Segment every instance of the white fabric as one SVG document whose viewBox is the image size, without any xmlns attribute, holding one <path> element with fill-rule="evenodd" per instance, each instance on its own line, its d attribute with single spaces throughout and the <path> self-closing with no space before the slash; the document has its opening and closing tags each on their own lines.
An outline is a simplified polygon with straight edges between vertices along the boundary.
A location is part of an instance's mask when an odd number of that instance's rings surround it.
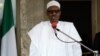
<svg viewBox="0 0 100 56">
<path fill-rule="evenodd" d="M 16 27 L 12 26 L 10 30 L 3 36 L 1 43 L 1 56 L 17 56 L 17 50 L 15 37 L 15 33 L 14 28 Z"/>
<path fill-rule="evenodd" d="M 46 22 L 42 22 L 37 25 L 31 30 L 28 32 L 28 34 L 30 37 L 32 41 L 30 47 L 30 56 L 82 56 L 82 54 L 80 44 L 76 43 L 77 42 L 69 43 L 64 43 L 58 40 L 55 35 L 54 32 L 54 30 L 53 30 L 49 21 L 44 21 Z M 69 22 L 65 22 L 59 21 L 57 25 L 57 29 L 58 28 L 64 32 L 71 36 L 78 41 L 81 41 L 81 39 L 73 24 L 74 23 Z M 65 41 L 70 42 L 74 41 L 72 40 L 66 36 L 65 36 L 62 34 L 58 32 L 57 33 L 58 37 L 64 40 L 65 38 L 66 40 Z"/>
<path fill-rule="evenodd" d="M 50 1 L 47 5 L 47 9 L 52 6 L 56 6 L 60 8 L 60 3 L 56 1 Z"/>
</svg>

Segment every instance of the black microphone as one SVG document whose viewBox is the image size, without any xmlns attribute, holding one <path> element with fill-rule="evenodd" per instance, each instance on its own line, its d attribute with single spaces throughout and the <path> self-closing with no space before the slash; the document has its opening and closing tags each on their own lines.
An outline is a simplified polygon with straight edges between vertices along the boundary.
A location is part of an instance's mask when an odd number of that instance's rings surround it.
<svg viewBox="0 0 100 56">
<path fill-rule="evenodd" d="M 57 30 L 57 22 L 53 21 L 52 23 L 51 21 L 51 25 L 54 30 L 54 33 L 57 38 L 56 28 Z"/>
<path fill-rule="evenodd" d="M 52 27 L 54 30 L 55 36 L 58 37 L 56 38 L 62 42 L 67 43 L 68 43 L 68 42 L 61 40 L 57 35 L 56 30 L 60 32 L 66 36 L 67 36 L 71 39 L 78 43 L 85 48 L 91 52 L 94 53 L 94 56 L 99 56 L 98 51 L 95 51 L 91 49 L 82 43 L 73 38 L 59 29 L 57 27 L 57 22 L 53 21 L 55 22 L 51 22 Z M 69 43 L 71 43 L 70 41 Z"/>
<path fill-rule="evenodd" d="M 59 29 L 57 27 L 56 30 L 60 32 L 66 36 L 67 36 L 71 39 L 78 43 L 85 48 L 94 54 L 94 56 L 100 56 L 100 55 L 99 55 L 97 50 L 95 51 L 88 47 L 82 43 L 73 38 Z M 58 38 L 57 33 L 55 31 L 56 37 L 62 42 L 67 43 L 69 43 Z"/>
</svg>

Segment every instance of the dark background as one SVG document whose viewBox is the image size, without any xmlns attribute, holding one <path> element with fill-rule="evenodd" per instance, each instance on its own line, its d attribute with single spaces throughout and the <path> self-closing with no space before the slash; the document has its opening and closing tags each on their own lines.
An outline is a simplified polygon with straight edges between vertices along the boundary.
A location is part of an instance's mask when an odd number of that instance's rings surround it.
<svg viewBox="0 0 100 56">
<path fill-rule="evenodd" d="M 75 26 L 83 41 L 81 42 L 90 48 L 92 49 L 92 30 L 91 17 L 91 1 L 59 1 L 61 4 L 61 10 L 62 12 L 61 19 L 59 20 L 64 21 L 68 21 L 73 22 Z M 82 51 L 85 52 L 89 52 L 89 51 L 82 47 Z"/>
</svg>

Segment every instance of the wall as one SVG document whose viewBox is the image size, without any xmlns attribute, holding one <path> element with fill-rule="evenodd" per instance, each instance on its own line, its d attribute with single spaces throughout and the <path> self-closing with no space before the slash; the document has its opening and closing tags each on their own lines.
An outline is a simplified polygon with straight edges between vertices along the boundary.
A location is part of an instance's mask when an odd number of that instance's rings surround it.
<svg viewBox="0 0 100 56">
<path fill-rule="evenodd" d="M 100 32 L 100 0 L 92 0 L 92 9 L 91 7 L 92 11 L 92 15 L 91 13 L 92 17 L 92 34 L 93 40 L 95 35 L 97 32 Z"/>
<path fill-rule="evenodd" d="M 48 0 L 16 0 L 17 4 L 16 6 L 17 8 L 16 7 L 17 13 L 17 17 L 16 21 L 18 22 L 16 22 L 17 26 L 16 28 L 17 34 L 17 42 L 18 52 L 18 56 L 29 56 L 29 48 L 31 40 L 30 39 L 28 35 L 27 34 L 28 31 L 35 25 L 41 21 L 46 20 L 48 19 L 46 19 L 45 10 L 45 6 Z"/>
</svg>

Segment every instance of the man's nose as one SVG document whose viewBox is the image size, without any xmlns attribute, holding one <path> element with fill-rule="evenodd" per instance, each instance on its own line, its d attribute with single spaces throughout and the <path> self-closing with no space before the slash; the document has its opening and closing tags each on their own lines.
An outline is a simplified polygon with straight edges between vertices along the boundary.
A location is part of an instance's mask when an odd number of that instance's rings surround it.
<svg viewBox="0 0 100 56">
<path fill-rule="evenodd" d="M 54 15 L 56 15 L 56 12 L 51 13 Z"/>
</svg>

